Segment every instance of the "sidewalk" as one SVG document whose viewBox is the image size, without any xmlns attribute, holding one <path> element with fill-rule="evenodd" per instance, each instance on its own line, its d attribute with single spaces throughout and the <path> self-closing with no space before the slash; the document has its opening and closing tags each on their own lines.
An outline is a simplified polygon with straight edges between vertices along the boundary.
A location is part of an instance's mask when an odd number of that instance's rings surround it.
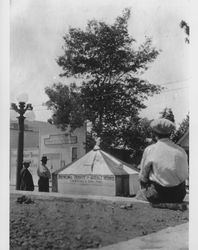
<svg viewBox="0 0 198 250">
<path fill-rule="evenodd" d="M 150 234 L 146 236 L 138 237 L 134 239 L 126 241 L 100 248 L 102 250 L 138 250 L 143 249 L 147 250 L 149 249 L 153 250 L 157 249 L 166 250 L 188 250 L 188 223 L 186 223 L 174 227 L 170 227 L 155 233 Z M 97 249 L 93 249 L 91 250 L 95 250 Z"/>
</svg>

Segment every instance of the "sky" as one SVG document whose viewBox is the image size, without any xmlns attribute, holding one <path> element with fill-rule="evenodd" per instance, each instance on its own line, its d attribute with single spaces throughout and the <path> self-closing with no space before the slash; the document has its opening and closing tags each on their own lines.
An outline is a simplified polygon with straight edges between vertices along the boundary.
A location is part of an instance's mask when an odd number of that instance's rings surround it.
<svg viewBox="0 0 198 250">
<path fill-rule="evenodd" d="M 177 126 L 184 119 L 189 111 L 189 83 L 190 79 L 189 64 L 189 44 L 185 43 L 185 33 L 179 26 L 181 20 L 189 21 L 189 0 L 148 0 L 79 0 L 12 0 L 10 11 L 10 102 L 17 102 L 17 97 L 22 93 L 27 93 L 29 98 L 28 102 L 32 103 L 35 115 L 35 119 L 45 121 L 50 117 L 50 113 L 42 104 L 49 99 L 45 93 L 45 88 L 60 80 L 66 84 L 70 83 L 72 79 L 60 78 L 61 68 L 57 65 L 56 60 L 63 52 L 62 47 L 64 43 L 62 36 L 67 33 L 69 27 L 78 27 L 84 30 L 88 20 L 95 19 L 104 21 L 110 24 L 113 23 L 116 17 L 122 14 L 122 10 L 127 7 L 131 8 L 131 17 L 128 24 L 129 34 L 135 38 L 139 46 L 144 41 L 146 36 L 151 37 L 155 47 L 161 50 L 160 54 L 154 63 L 150 64 L 148 70 L 141 77 L 151 82 L 149 83 L 164 85 L 165 89 L 160 95 L 156 95 L 145 102 L 147 108 L 141 112 L 141 116 L 149 119 L 158 118 L 161 111 L 166 107 L 173 109 Z"/>
</svg>

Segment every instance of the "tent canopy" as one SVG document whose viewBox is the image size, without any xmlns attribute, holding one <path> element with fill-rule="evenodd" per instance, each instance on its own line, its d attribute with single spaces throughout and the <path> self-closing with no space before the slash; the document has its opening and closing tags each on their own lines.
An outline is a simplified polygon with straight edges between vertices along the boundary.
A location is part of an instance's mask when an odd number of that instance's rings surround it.
<svg viewBox="0 0 198 250">
<path fill-rule="evenodd" d="M 85 175 L 89 174 L 100 175 L 129 175 L 136 174 L 139 172 L 134 168 L 130 167 L 130 165 L 118 159 L 103 151 L 98 147 L 97 147 L 79 159 L 72 163 L 71 163 L 62 169 L 56 172 L 56 173 L 60 175 L 71 174 L 80 174 Z"/>
<path fill-rule="evenodd" d="M 82 194 L 102 195 L 119 196 L 124 196 L 135 195 L 139 189 L 138 170 L 126 163 L 101 150 L 97 145 L 95 148 L 79 159 L 73 162 L 61 169 L 56 171 L 53 176 L 54 180 L 52 185 L 55 192 L 58 191 L 63 193 Z M 94 177 L 96 177 L 101 177 L 98 179 Z"/>
</svg>

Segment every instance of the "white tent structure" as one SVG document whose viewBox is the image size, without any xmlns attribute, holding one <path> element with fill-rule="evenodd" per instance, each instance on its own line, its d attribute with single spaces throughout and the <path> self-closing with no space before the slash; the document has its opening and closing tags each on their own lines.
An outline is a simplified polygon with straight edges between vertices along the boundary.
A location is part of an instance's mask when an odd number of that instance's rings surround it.
<svg viewBox="0 0 198 250">
<path fill-rule="evenodd" d="M 96 145 L 95 148 L 82 157 L 76 161 L 68 165 L 62 170 L 56 171 L 54 181 L 56 188 L 53 190 L 61 193 L 74 194 L 98 195 L 123 196 L 131 196 L 136 194 L 139 189 L 138 175 L 138 171 L 133 168 L 129 167 L 130 165 L 119 160 L 107 153 L 103 151 Z"/>
</svg>

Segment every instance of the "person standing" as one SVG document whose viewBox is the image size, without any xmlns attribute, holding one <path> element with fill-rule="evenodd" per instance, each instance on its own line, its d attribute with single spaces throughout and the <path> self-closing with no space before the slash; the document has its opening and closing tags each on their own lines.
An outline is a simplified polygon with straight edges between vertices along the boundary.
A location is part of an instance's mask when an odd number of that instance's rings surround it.
<svg viewBox="0 0 198 250">
<path fill-rule="evenodd" d="M 188 177 L 188 164 L 187 155 L 183 148 L 171 141 L 170 136 L 175 127 L 174 123 L 166 119 L 163 118 L 152 121 L 150 125 L 155 137 L 157 142 L 147 147 L 144 152 L 141 160 L 139 177 L 141 186 L 141 190 L 148 201 L 152 203 L 178 203 L 182 202 L 186 194 L 185 181 Z"/>
<path fill-rule="evenodd" d="M 38 182 L 39 192 L 49 192 L 49 179 L 51 178 L 51 174 L 49 170 L 46 165 L 47 164 L 47 160 L 48 160 L 46 156 L 42 156 L 41 162 L 42 162 L 40 166 L 39 166 L 37 170 L 37 174 L 39 178 Z"/>
<path fill-rule="evenodd" d="M 20 175 L 21 181 L 20 186 L 20 190 L 31 191 L 35 190 L 34 189 L 34 185 L 32 176 L 29 170 L 28 169 L 30 165 L 30 162 L 28 161 L 24 161 L 23 164 L 23 168 L 21 170 Z"/>
</svg>

